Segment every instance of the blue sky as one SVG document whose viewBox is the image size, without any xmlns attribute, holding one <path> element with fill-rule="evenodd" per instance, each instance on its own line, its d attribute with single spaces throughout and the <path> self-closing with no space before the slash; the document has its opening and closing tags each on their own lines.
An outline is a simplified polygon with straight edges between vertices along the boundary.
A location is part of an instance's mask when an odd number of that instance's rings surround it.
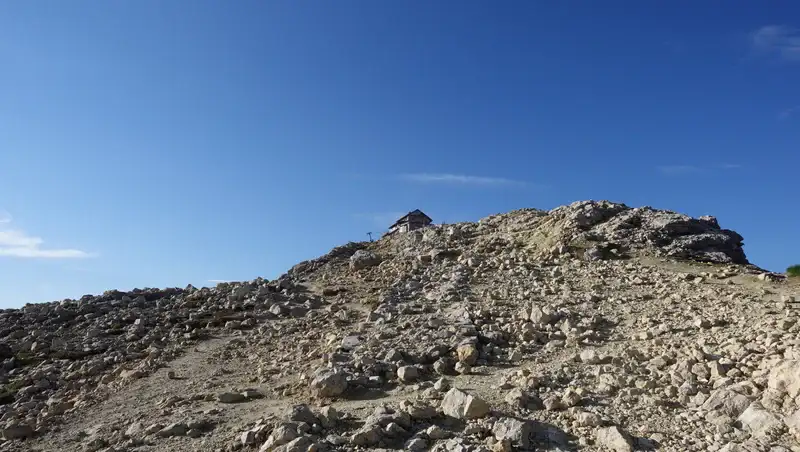
<svg viewBox="0 0 800 452">
<path fill-rule="evenodd" d="M 750 261 L 777 271 L 800 261 L 798 182 L 800 126 L 800 6 L 797 2 L 479 1 L 263 1 L 130 2 L 14 0 L 0 4 L 0 307 L 60 299 L 116 288 L 211 285 L 211 280 L 237 280 L 278 276 L 296 262 L 321 255 L 334 246 L 384 229 L 397 214 L 420 207 L 438 222 L 466 221 L 521 207 L 550 208 L 580 199 L 605 199 L 718 217 L 722 226 L 741 232 Z"/>
</svg>

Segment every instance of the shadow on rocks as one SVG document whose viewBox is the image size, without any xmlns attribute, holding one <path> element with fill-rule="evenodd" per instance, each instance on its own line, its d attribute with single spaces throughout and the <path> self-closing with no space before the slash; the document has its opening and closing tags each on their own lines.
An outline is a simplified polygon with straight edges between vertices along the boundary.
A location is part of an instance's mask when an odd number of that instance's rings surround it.
<svg viewBox="0 0 800 452">
<path fill-rule="evenodd" d="M 352 400 L 356 401 L 375 400 L 380 399 L 388 396 L 387 390 L 393 389 L 393 387 L 373 388 L 369 388 L 361 386 L 348 389 L 346 393 L 338 397 L 344 400 Z"/>
<path fill-rule="evenodd" d="M 635 447 L 637 451 L 653 451 L 657 450 L 660 445 L 656 440 L 651 439 L 643 437 L 634 437 L 633 440 Z"/>
<path fill-rule="evenodd" d="M 513 415 L 496 413 L 500 418 L 496 421 L 492 433 L 497 440 L 509 440 L 516 450 L 536 450 L 571 451 L 579 449 L 576 444 L 577 438 L 554 425 L 546 422 L 518 417 Z"/>
</svg>

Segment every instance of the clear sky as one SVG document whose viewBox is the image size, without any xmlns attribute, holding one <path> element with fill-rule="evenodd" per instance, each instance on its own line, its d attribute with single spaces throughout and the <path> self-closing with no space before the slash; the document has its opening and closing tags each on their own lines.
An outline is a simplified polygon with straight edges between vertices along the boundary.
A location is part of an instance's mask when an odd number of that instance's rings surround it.
<svg viewBox="0 0 800 452">
<path fill-rule="evenodd" d="M 0 3 L 0 308 L 73 297 L 114 288 L 214 285 L 211 281 L 276 277 L 294 264 L 352 240 L 365 240 L 367 231 L 382 231 L 401 213 L 420 207 L 438 222 L 466 221 L 521 207 L 550 208 L 581 199 L 603 199 L 718 217 L 722 226 L 742 233 L 750 261 L 775 271 L 800 261 L 800 4 L 794 1 L 746 2 L 700 1 L 320 1 L 8 1 Z"/>
</svg>

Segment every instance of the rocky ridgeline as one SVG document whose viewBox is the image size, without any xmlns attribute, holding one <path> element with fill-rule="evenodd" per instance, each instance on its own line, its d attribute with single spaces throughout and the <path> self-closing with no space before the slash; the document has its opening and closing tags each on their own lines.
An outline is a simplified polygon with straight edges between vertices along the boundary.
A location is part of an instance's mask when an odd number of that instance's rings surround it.
<svg viewBox="0 0 800 452">
<path fill-rule="evenodd" d="M 739 234 L 720 228 L 716 220 L 606 202 L 579 202 L 547 212 L 529 209 L 486 218 L 478 222 L 439 226 L 335 248 L 325 256 L 298 264 L 277 280 L 222 284 L 214 288 L 147 289 L 24 307 L 0 312 L 1 401 L 2 450 L 151 451 L 283 451 L 392 449 L 450 451 L 570 450 L 763 451 L 800 451 L 800 313 L 793 310 L 798 286 L 747 264 Z"/>
</svg>

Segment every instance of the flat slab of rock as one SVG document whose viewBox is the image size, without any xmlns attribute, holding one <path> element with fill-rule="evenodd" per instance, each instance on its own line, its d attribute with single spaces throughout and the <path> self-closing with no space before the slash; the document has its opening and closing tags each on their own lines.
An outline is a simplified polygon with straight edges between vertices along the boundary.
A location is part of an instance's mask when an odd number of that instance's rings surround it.
<svg viewBox="0 0 800 452">
<path fill-rule="evenodd" d="M 182 423 L 173 423 L 164 428 L 157 432 L 157 436 L 163 437 L 182 436 L 186 434 L 189 429 L 187 425 Z"/>
<path fill-rule="evenodd" d="M 716 411 L 727 415 L 732 418 L 736 418 L 747 409 L 751 402 L 747 396 L 723 388 L 712 392 L 708 399 L 703 403 L 702 408 L 707 411 Z"/>
<path fill-rule="evenodd" d="M 243 402 L 247 400 L 247 398 L 244 394 L 240 393 L 232 392 L 226 392 L 218 395 L 217 398 L 220 403 L 239 403 Z"/>
</svg>

